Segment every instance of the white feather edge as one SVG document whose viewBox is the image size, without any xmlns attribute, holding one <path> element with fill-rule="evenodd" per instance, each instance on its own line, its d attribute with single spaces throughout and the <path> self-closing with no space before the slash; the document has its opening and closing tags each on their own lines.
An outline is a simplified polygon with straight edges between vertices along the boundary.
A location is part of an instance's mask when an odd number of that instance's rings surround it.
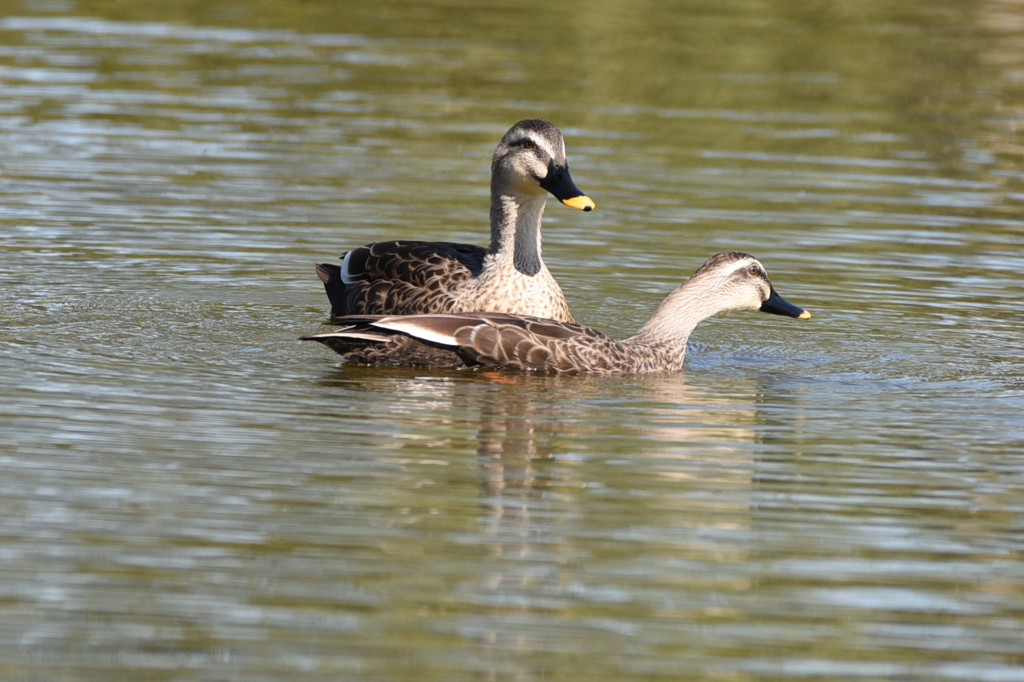
<svg viewBox="0 0 1024 682">
<path fill-rule="evenodd" d="M 383 333 L 365 332 L 367 331 L 360 332 L 354 331 L 349 328 L 326 332 L 305 335 L 301 338 L 310 340 L 323 339 L 337 337 L 348 339 L 359 339 L 380 342 L 387 341 L 388 335 Z"/>
<path fill-rule="evenodd" d="M 342 261 L 340 269 L 340 275 L 343 283 L 347 285 L 353 284 L 356 280 L 349 275 L 349 261 L 351 257 L 352 251 L 348 251 L 345 255 Z"/>
<path fill-rule="evenodd" d="M 400 332 L 419 339 L 449 346 L 457 346 L 458 344 L 453 336 L 449 334 L 442 334 L 430 329 L 425 329 L 418 324 L 415 317 L 405 318 L 396 316 L 383 318 L 372 323 L 374 327 Z"/>
</svg>

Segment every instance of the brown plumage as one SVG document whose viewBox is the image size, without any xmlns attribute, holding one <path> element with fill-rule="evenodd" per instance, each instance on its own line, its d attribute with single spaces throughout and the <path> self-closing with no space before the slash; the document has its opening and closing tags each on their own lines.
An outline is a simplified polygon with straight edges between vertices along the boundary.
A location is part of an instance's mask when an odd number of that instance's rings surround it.
<svg viewBox="0 0 1024 682">
<path fill-rule="evenodd" d="M 346 361 L 356 363 L 418 365 L 446 368 L 471 367 L 568 373 L 618 374 L 661 371 L 681 369 L 689 335 L 700 322 L 719 313 L 746 310 L 758 310 L 804 319 L 811 317 L 808 312 L 782 299 L 775 291 L 759 261 L 743 252 L 727 252 L 710 257 L 693 275 L 666 298 L 649 321 L 633 336 L 621 342 L 589 327 L 560 321 L 501 313 L 471 313 L 383 316 L 351 316 L 338 321 L 347 325 L 339 330 L 300 337 L 321 342 L 344 356 Z"/>
<path fill-rule="evenodd" d="M 315 266 L 331 303 L 333 317 L 357 314 L 411 314 L 470 311 L 498 311 L 573 321 L 563 294 L 541 258 L 541 220 L 548 191 L 566 205 L 586 211 L 594 209 L 594 202 L 576 187 L 569 173 L 561 131 L 549 122 L 531 119 L 518 122 L 504 135 L 493 156 L 491 186 L 491 243 L 489 248 L 448 242 L 386 241 L 369 244 L 343 254 L 341 265 L 323 264 Z"/>
</svg>

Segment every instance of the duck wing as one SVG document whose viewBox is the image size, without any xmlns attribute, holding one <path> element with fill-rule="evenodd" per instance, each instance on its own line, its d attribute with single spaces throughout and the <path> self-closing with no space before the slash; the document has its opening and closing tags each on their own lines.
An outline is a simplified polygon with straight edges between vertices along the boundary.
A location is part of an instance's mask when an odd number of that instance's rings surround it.
<svg viewBox="0 0 1024 682">
<path fill-rule="evenodd" d="M 320 342 L 344 356 L 347 362 L 386 365 L 415 365 L 439 368 L 457 368 L 472 367 L 511 370 L 527 370 L 560 373 L 614 373 L 628 370 L 628 353 L 622 345 L 608 336 L 589 327 L 540 318 L 497 313 L 449 313 L 421 315 L 364 315 L 347 316 L 336 320 L 346 326 L 333 331 L 307 335 L 300 338 Z"/>
<path fill-rule="evenodd" d="M 346 325 L 333 331 L 303 335 L 299 339 L 317 341 L 343 356 L 345 362 L 378 365 L 409 365 L 439 368 L 463 368 L 468 365 L 456 348 L 426 341 L 405 334 L 374 326 L 380 315 L 348 316 L 338 320 Z"/>
<path fill-rule="evenodd" d="M 620 344 L 604 334 L 586 326 L 540 318 L 499 313 L 458 313 L 452 314 L 389 316 L 372 321 L 373 328 L 418 339 L 423 342 L 456 349 L 467 365 L 501 369 L 572 373 L 584 371 L 606 371 L 621 353 Z"/>
</svg>

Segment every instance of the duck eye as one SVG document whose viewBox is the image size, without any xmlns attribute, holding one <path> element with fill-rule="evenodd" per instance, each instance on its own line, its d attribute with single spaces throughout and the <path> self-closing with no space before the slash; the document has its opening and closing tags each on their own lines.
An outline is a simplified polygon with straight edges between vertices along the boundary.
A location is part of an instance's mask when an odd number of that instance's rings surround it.
<svg viewBox="0 0 1024 682">
<path fill-rule="evenodd" d="M 755 265 L 750 265 L 748 268 L 748 274 L 751 276 L 756 277 L 760 276 L 760 268 Z"/>
<path fill-rule="evenodd" d="M 523 148 L 530 150 L 534 150 L 536 146 L 533 141 L 528 139 L 523 139 L 522 144 Z"/>
</svg>

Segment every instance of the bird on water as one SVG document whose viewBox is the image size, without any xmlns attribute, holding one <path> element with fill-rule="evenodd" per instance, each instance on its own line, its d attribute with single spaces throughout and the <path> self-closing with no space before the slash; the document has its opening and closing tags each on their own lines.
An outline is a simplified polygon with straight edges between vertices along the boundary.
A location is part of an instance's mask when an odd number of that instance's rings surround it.
<svg viewBox="0 0 1024 682">
<path fill-rule="evenodd" d="M 565 296 L 541 257 L 541 222 L 548 192 L 569 207 L 588 212 L 596 207 L 593 201 L 576 186 L 569 172 L 562 132 L 547 120 L 529 119 L 518 122 L 505 133 L 494 153 L 491 166 L 490 247 L 446 242 L 394 240 L 368 244 L 343 254 L 341 264 L 318 264 L 315 269 L 327 292 L 334 318 L 355 314 L 406 314 L 487 311 L 536 316 L 567 322 L 573 321 Z"/>
<path fill-rule="evenodd" d="M 695 273 L 665 298 L 648 322 L 634 335 L 620 342 L 592 328 L 569 322 L 505 313 L 478 312 L 401 315 L 354 315 L 336 320 L 345 326 L 330 332 L 309 334 L 300 338 L 320 342 L 341 354 L 346 362 L 389 365 L 416 365 L 441 368 L 479 368 L 509 370 L 529 370 L 557 373 L 621 374 L 681 370 L 689 336 L 699 323 L 720 313 L 756 310 L 802 319 L 811 318 L 809 312 L 783 299 L 775 290 L 761 262 L 744 252 L 725 252 L 708 258 Z"/>
</svg>

